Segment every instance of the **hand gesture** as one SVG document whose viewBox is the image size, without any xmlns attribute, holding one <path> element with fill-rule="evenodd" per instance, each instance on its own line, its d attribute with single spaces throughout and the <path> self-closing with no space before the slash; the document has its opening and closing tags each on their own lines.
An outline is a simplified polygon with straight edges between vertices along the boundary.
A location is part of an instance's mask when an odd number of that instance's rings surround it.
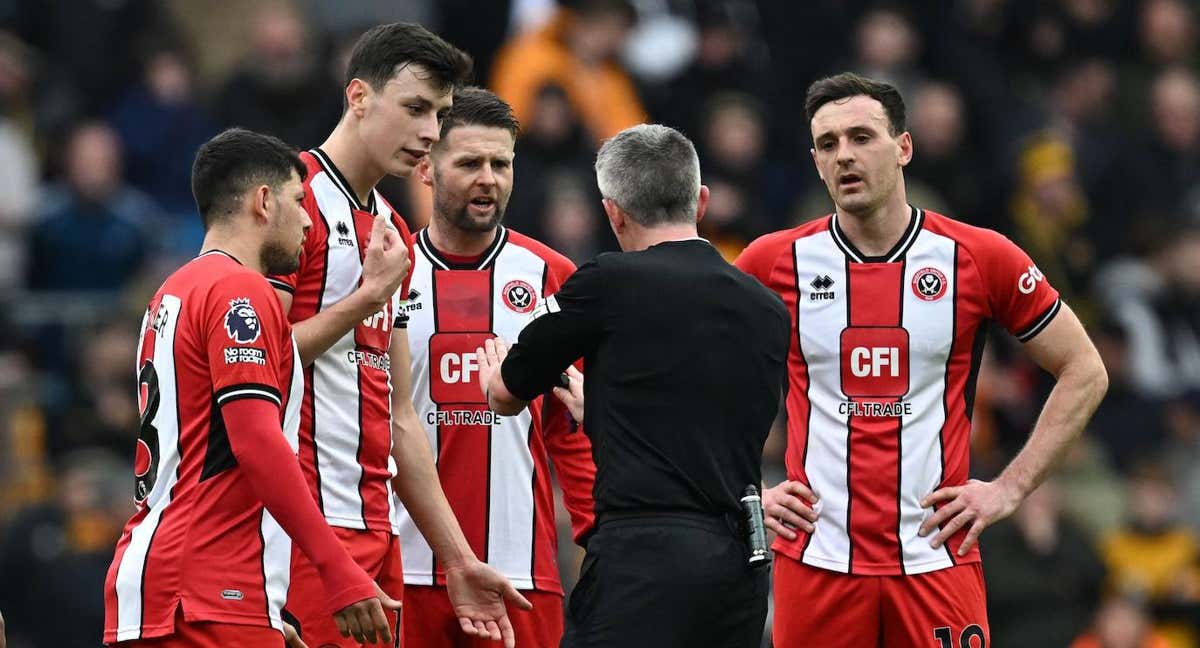
<svg viewBox="0 0 1200 648">
<path fill-rule="evenodd" d="M 569 366 L 565 372 L 568 382 L 568 387 L 555 386 L 552 391 L 555 396 L 567 407 L 571 415 L 577 423 L 582 423 L 584 415 L 584 398 L 583 393 L 584 377 L 582 373 L 573 366 Z"/>
<path fill-rule="evenodd" d="M 947 503 L 922 523 L 918 533 L 922 538 L 940 526 L 940 531 L 929 544 L 933 548 L 938 548 L 963 527 L 970 524 L 970 529 L 956 554 L 963 557 L 977 541 L 983 530 L 988 526 L 1011 515 L 1020 503 L 1021 496 L 998 481 L 988 482 L 973 479 L 961 486 L 942 488 L 925 497 L 919 504 L 925 509 L 940 503 Z"/>
<path fill-rule="evenodd" d="M 375 583 L 376 596 L 350 605 L 340 610 L 334 615 L 339 631 L 343 637 L 353 637 L 357 642 L 366 644 L 379 643 L 386 646 L 394 644 L 390 626 L 384 608 L 391 610 L 401 610 L 401 603 L 386 595 Z"/>
<path fill-rule="evenodd" d="M 809 487 L 798 481 L 785 481 L 772 488 L 766 489 L 762 495 L 762 502 L 765 526 L 787 540 L 794 540 L 798 536 L 793 529 L 799 529 L 807 533 L 813 533 L 818 516 L 814 506 L 820 500 Z"/>
<path fill-rule="evenodd" d="M 483 347 L 477 347 L 476 352 L 479 364 L 479 374 L 480 388 L 486 399 L 488 394 L 488 387 L 493 376 L 500 368 L 508 352 L 509 346 L 499 337 L 484 341 Z"/>
<path fill-rule="evenodd" d="M 462 565 L 446 568 L 447 591 L 453 608 L 464 633 L 495 641 L 503 640 L 505 648 L 515 648 L 515 635 L 505 607 L 505 600 L 524 610 L 532 609 L 532 604 L 516 590 L 506 578 L 490 566 L 476 559 L 472 559 Z"/>
<path fill-rule="evenodd" d="M 362 269 L 361 290 L 369 304 L 373 306 L 368 315 L 382 309 L 400 287 L 411 266 L 407 245 L 398 232 L 383 215 L 377 215 L 374 220 L 365 251 Z"/>
</svg>

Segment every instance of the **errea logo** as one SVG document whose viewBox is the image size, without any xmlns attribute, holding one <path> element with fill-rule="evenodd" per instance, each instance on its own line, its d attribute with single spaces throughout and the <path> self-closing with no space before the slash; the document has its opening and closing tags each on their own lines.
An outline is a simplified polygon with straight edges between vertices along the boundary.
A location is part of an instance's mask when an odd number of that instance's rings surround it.
<svg viewBox="0 0 1200 648">
<path fill-rule="evenodd" d="M 1044 280 L 1044 274 L 1034 265 L 1030 265 L 1027 271 L 1021 274 L 1018 281 L 1018 290 L 1023 294 L 1031 294 L 1036 290 L 1037 282 Z"/>
<path fill-rule="evenodd" d="M 809 284 L 815 291 L 810 293 L 810 301 L 829 300 L 835 299 L 835 293 L 829 289 L 834 285 L 834 281 L 827 275 L 817 275 Z"/>
</svg>

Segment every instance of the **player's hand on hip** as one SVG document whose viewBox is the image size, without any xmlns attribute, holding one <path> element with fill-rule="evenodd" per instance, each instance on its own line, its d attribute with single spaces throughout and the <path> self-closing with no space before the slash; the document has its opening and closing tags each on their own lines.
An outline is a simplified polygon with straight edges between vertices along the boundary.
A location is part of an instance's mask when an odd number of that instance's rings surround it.
<svg viewBox="0 0 1200 648">
<path fill-rule="evenodd" d="M 283 626 L 283 633 L 285 641 L 286 648 L 308 648 L 300 637 L 298 631 L 290 624 L 284 621 Z M 0 640 L 0 648 L 3 648 L 3 642 Z"/>
<path fill-rule="evenodd" d="M 565 405 L 576 422 L 582 423 L 584 419 L 584 398 L 583 394 L 584 378 L 583 373 L 573 366 L 569 366 L 564 374 L 568 383 L 568 387 L 557 386 L 553 388 L 553 394 Z"/>
<path fill-rule="evenodd" d="M 390 624 L 384 612 L 385 607 L 398 610 L 401 604 L 387 596 L 376 586 L 376 597 L 357 602 L 338 611 L 334 616 L 340 633 L 345 637 L 352 637 L 360 643 L 369 644 L 378 643 L 387 646 L 392 645 L 393 641 Z"/>
<path fill-rule="evenodd" d="M 485 341 L 481 347 L 477 347 L 476 352 L 479 368 L 479 374 L 480 388 L 486 398 L 489 385 L 494 374 L 498 371 L 508 352 L 509 346 L 503 339 L 496 337 Z"/>
<path fill-rule="evenodd" d="M 496 641 L 503 641 L 506 648 L 513 648 L 515 644 L 515 635 L 506 610 L 505 600 L 524 610 L 532 609 L 532 604 L 514 588 L 510 581 L 492 567 L 476 559 L 471 559 L 463 564 L 446 567 L 447 592 L 456 616 L 464 633 Z"/>
<path fill-rule="evenodd" d="M 923 522 L 918 533 L 923 538 L 936 529 L 940 530 L 929 543 L 932 548 L 939 548 L 956 533 L 969 525 L 969 529 L 956 554 L 963 557 L 977 542 L 982 531 L 988 526 L 1011 515 L 1020 503 L 1020 495 L 999 481 L 986 482 L 972 479 L 962 486 L 948 487 L 937 490 L 925 497 L 919 504 L 924 508 L 942 505 L 936 512 Z"/>
<path fill-rule="evenodd" d="M 797 536 L 795 529 L 799 529 L 807 533 L 813 533 L 818 516 L 815 506 L 820 499 L 809 487 L 798 481 L 784 481 L 774 487 L 765 489 L 762 495 L 762 502 L 765 526 L 787 540 L 794 540 Z"/>
<path fill-rule="evenodd" d="M 363 262 L 361 290 L 366 291 L 365 295 L 374 306 L 376 311 L 382 308 L 400 287 L 411 266 L 407 246 L 398 231 L 388 222 L 388 218 L 383 215 L 377 215 L 374 220 L 367 244 Z"/>
</svg>

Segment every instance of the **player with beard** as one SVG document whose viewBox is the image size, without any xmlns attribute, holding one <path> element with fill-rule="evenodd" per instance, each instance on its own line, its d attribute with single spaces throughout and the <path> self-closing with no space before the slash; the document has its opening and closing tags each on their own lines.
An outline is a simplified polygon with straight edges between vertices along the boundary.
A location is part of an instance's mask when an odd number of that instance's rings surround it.
<svg viewBox="0 0 1200 648">
<path fill-rule="evenodd" d="M 532 611 L 515 611 L 511 618 L 518 646 L 557 646 L 563 632 L 562 589 L 558 576 L 554 502 L 549 463 L 553 462 L 578 542 L 590 531 L 593 519 L 592 488 L 595 474 L 590 445 L 557 399 L 541 396 L 514 416 L 499 417 L 489 409 L 480 389 L 476 348 L 493 336 L 514 341 L 536 310 L 575 269 L 564 256 L 500 224 L 513 187 L 514 146 L 519 128 L 510 106 L 486 89 L 468 88 L 458 91 L 429 157 L 417 167 L 418 178 L 433 189 L 433 217 L 428 227 L 417 233 L 407 314 L 412 349 L 413 403 L 436 456 L 438 473 L 448 499 L 475 553 L 503 574 L 535 604 Z M 425 542 L 407 511 L 401 510 L 400 523 L 405 572 L 404 645 L 437 648 L 475 645 L 473 640 L 457 632 L 441 556 Z"/>
<path fill-rule="evenodd" d="M 317 568 L 322 588 L 314 594 L 321 609 L 333 612 L 339 633 L 390 645 L 391 635 L 384 608 L 399 609 L 352 560 L 309 499 L 293 495 L 306 487 L 295 453 L 303 381 L 291 329 L 264 274 L 294 272 L 310 219 L 303 207 L 305 168 L 294 151 L 275 138 L 233 128 L 201 146 L 192 171 L 193 190 L 206 232 L 201 254 L 171 275 L 154 295 L 143 321 L 138 353 L 140 424 L 134 466 L 137 509 L 121 536 L 105 584 L 105 642 L 109 645 L 150 648 L 281 644 L 281 608 L 288 590 L 292 543 Z M 376 262 L 390 242 L 380 220 L 364 253 Z"/>
<path fill-rule="evenodd" d="M 376 26 L 359 37 L 346 68 L 343 117 L 322 145 L 300 155 L 307 168 L 305 208 L 314 222 L 305 241 L 297 272 L 270 278 L 293 325 L 306 380 L 300 432 L 300 458 L 312 496 L 351 554 L 385 591 L 397 595 L 404 589 L 394 492 L 446 565 L 449 590 L 461 631 L 513 644 L 503 597 L 523 606 L 530 605 L 500 574 L 477 558 L 464 537 L 440 487 L 429 445 L 411 409 L 408 339 L 400 303 L 408 292 L 409 236 L 403 220 L 374 187 L 386 176 L 407 177 L 439 138 L 440 119 L 451 106 L 453 90 L 469 78 L 470 57 L 418 25 L 403 23 Z M 287 609 L 306 644 L 350 647 L 358 644 L 342 639 L 321 608 L 317 571 L 300 553 L 295 555 Z M 387 247 L 381 260 L 363 255 L 368 233 L 378 220 L 391 224 L 388 233 L 404 243 Z"/>
</svg>

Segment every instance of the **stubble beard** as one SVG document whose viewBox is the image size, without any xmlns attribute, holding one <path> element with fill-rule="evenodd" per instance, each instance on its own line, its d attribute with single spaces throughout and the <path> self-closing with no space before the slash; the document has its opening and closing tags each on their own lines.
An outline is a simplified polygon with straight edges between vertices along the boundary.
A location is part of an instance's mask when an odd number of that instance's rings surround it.
<svg viewBox="0 0 1200 648">
<path fill-rule="evenodd" d="M 264 244 L 260 254 L 260 263 L 266 273 L 272 275 L 282 275 L 291 274 L 299 269 L 299 251 L 291 252 L 279 242 L 269 242 Z"/>
</svg>

